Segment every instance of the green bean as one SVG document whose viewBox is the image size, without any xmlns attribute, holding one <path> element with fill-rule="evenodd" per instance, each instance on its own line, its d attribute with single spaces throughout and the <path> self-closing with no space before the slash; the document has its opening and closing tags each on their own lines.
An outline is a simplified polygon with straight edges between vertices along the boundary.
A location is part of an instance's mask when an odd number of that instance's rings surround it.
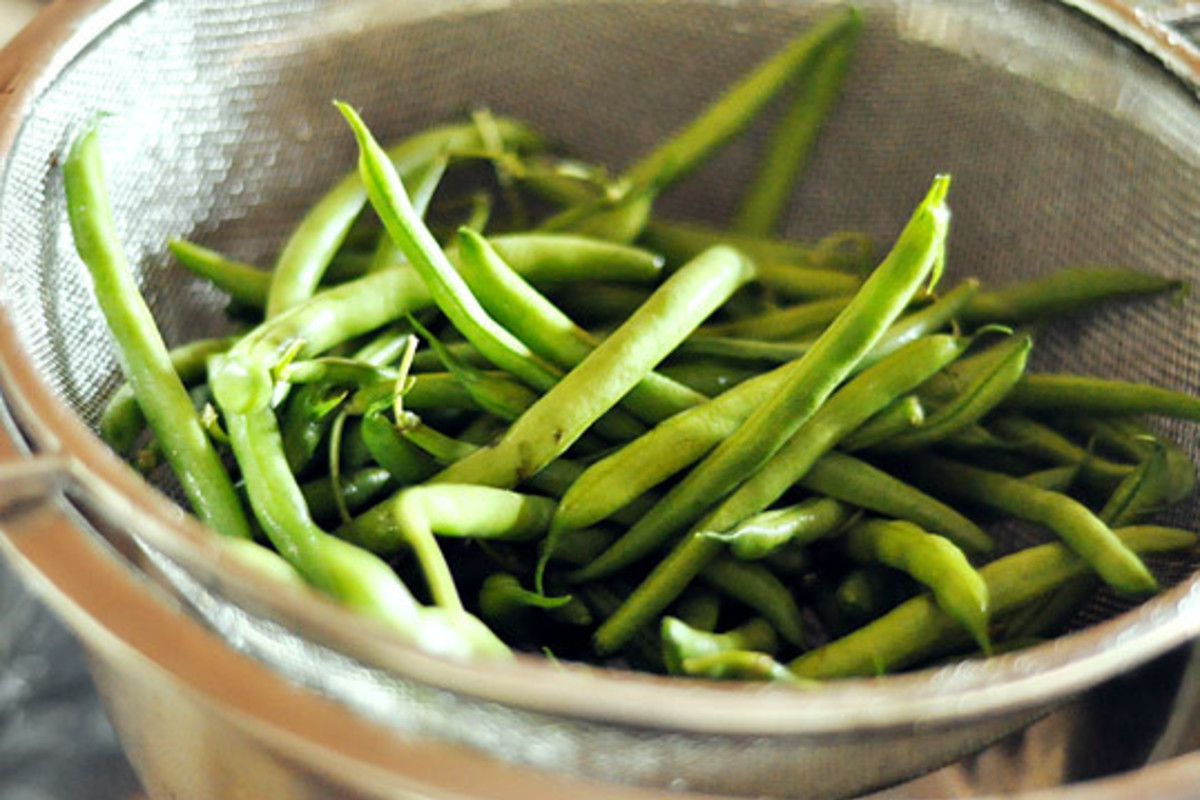
<svg viewBox="0 0 1200 800">
<path fill-rule="evenodd" d="M 724 466 L 715 473 L 717 490 L 708 487 L 709 476 L 694 472 L 674 492 L 674 503 L 685 510 L 691 502 L 687 495 L 698 495 L 713 503 L 753 469 L 750 458 L 739 464 L 725 454 L 740 451 L 745 440 L 751 442 L 747 455 L 775 446 L 804 421 L 804 413 L 792 413 L 801 402 L 788 402 L 790 392 L 799 391 L 798 401 L 807 400 L 810 413 L 822 395 L 832 390 L 857 359 L 839 351 L 869 349 L 889 323 L 896 308 L 908 304 L 906 293 L 930 272 L 944 239 L 946 212 L 940 204 L 946 185 L 940 180 L 930 198 L 938 206 L 935 213 L 929 200 L 920 207 L 909 230 L 869 285 L 844 313 L 845 323 L 835 322 L 823 336 L 827 344 L 812 349 L 800 360 L 748 381 L 709 402 L 668 419 L 643 436 L 592 467 L 581 478 L 579 487 L 563 497 L 553 528 L 587 527 L 713 450 L 709 458 Z M 878 304 L 876 295 L 893 295 L 891 304 Z M 822 381 L 811 380 L 814 371 L 827 372 Z M 774 418 L 791 416 L 784 424 Z M 689 509 L 696 517 L 704 509 Z M 908 272 L 922 276 L 916 282 Z M 897 279 L 903 269 L 905 282 Z"/>
<path fill-rule="evenodd" d="M 891 671 L 957 648 L 969 641 L 970 636 L 960 623 L 942 610 L 930 596 L 922 595 L 906 602 L 879 619 L 842 638 L 800 656 L 788 664 L 791 670 L 802 677 L 821 679 L 856 676 L 872 676 L 881 670 Z M 978 570 L 987 584 L 993 617 L 1001 617 L 1052 591 L 1075 577 L 1088 574 L 1091 566 L 1062 544 L 1047 544 L 1023 550 L 996 560 Z M 1115 532 L 1123 547 L 1134 553 L 1155 553 L 1185 550 L 1196 546 L 1196 537 L 1190 533 L 1167 528 L 1145 526 L 1120 529 Z"/>
<path fill-rule="evenodd" d="M 127 455 L 145 429 L 146 421 L 131 386 L 125 383 L 112 394 L 99 420 L 99 431 L 102 439 L 117 452 Z M 235 340 L 231 337 L 197 340 L 173 349 L 168 354 L 173 369 L 184 387 L 192 386 L 203 380 L 207 373 L 207 359 L 211 355 L 227 351 Z"/>
<path fill-rule="evenodd" d="M 363 387 L 378 383 L 389 382 L 394 383 L 396 379 L 396 371 L 352 358 L 336 357 L 322 357 L 314 359 L 291 361 L 276 372 L 277 378 L 280 382 L 298 385 L 316 384 L 333 385 L 345 387 Z"/>
<path fill-rule="evenodd" d="M 675 616 L 693 630 L 708 632 L 714 632 L 721 616 L 722 599 L 719 593 L 707 587 L 698 587 L 687 591 L 674 608 Z M 595 557 L 603 548 L 592 553 L 592 557 L 577 563 L 585 563 Z M 770 629 L 773 637 L 774 630 Z"/>
<path fill-rule="evenodd" d="M 926 419 L 924 406 L 916 395 L 907 395 L 894 401 L 841 441 L 838 447 L 848 452 L 869 448 L 882 444 L 900 435 L 911 432 L 923 425 Z"/>
<path fill-rule="evenodd" d="M 885 516 L 908 520 L 927 530 L 944 536 L 959 546 L 973 552 L 986 553 L 995 548 L 991 538 L 974 523 L 954 509 L 887 473 L 863 461 L 834 451 L 826 454 L 798 481 L 802 488 Z"/>
<path fill-rule="evenodd" d="M 708 531 L 703 534 L 725 543 L 736 558 L 744 560 L 757 560 L 772 554 L 787 545 L 805 545 L 838 532 L 853 516 L 853 511 L 841 502 L 826 497 L 814 497 L 792 506 L 766 511 L 750 517 L 725 531 Z"/>
<path fill-rule="evenodd" d="M 908 391 L 961 353 L 970 341 L 948 336 L 936 336 L 916 341 L 862 373 L 836 394 L 750 477 L 693 528 L 659 566 L 654 569 L 625 605 L 597 630 L 592 643 L 601 652 L 608 651 L 651 616 L 662 610 L 699 570 L 719 552 L 720 543 L 702 534 L 707 530 L 724 530 L 769 506 L 811 469 L 814 463 L 842 437 L 896 397 Z M 667 505 L 663 500 L 603 556 L 573 576 L 577 579 L 597 577 L 641 555 L 662 542 L 661 510 Z"/>
<path fill-rule="evenodd" d="M 373 460 L 386 470 L 394 480 L 403 485 L 417 483 L 426 479 L 437 472 L 437 464 L 422 451 L 408 441 L 392 422 L 380 413 L 368 413 L 362 417 L 361 429 L 363 441 Z"/>
<path fill-rule="evenodd" d="M 1110 489 L 1126 478 L 1135 469 L 1132 465 L 1119 464 L 1094 454 L 1087 449 L 1075 444 L 1053 429 L 1034 420 L 1013 414 L 996 417 L 990 424 L 991 430 L 1020 452 L 1063 465 L 1078 464 L 1080 480 Z"/>
<path fill-rule="evenodd" d="M 527 275 L 536 272 L 548 283 L 577 282 L 584 280 L 593 280 L 643 284 L 658 282 L 663 276 L 663 257 L 649 250 L 567 233 L 548 233 L 528 232 L 489 236 L 488 241 L 506 263 L 519 273 Z"/>
<path fill-rule="evenodd" d="M 267 303 L 267 317 L 274 317 L 312 296 L 326 268 L 367 201 L 363 180 L 357 171 L 344 178 L 311 208 L 286 242 L 276 264 Z M 409 181 L 418 176 L 426 165 L 456 150 L 482 146 L 479 130 L 473 123 L 428 130 L 405 140 L 380 155 Z M 527 128 L 511 120 L 497 120 L 506 146 L 516 147 L 534 145 L 539 141 Z"/>
<path fill-rule="evenodd" d="M 1023 376 L 1003 402 L 1004 407 L 1025 410 L 1051 411 L 1062 410 L 1077 412 L 1129 414 L 1151 414 L 1200 421 L 1200 399 L 1182 392 L 1138 383 L 1062 374 L 1033 374 Z"/>
<path fill-rule="evenodd" d="M 722 244 L 735 247 L 759 264 L 776 265 L 776 270 L 782 272 L 790 268 L 814 271 L 805 285 L 821 287 L 817 294 L 842 294 L 854 291 L 859 282 L 836 278 L 828 273 L 839 272 L 860 273 L 869 271 L 873 265 L 873 247 L 870 237 L 863 233 L 843 232 L 832 234 L 814 245 L 769 238 L 747 236 L 692 223 L 683 223 L 652 219 L 647 223 L 643 239 L 649 247 L 663 254 L 670 262 L 682 263 L 711 246 Z"/>
<path fill-rule="evenodd" d="M 931 413 L 924 424 L 908 433 L 896 436 L 878 444 L 875 449 L 887 452 L 901 452 L 929 446 L 973 425 L 997 405 L 1023 372 L 1032 346 L 1032 340 L 1027 336 L 1015 336 L 992 349 L 997 353 L 995 360 L 953 398 Z"/>
<path fill-rule="evenodd" d="M 621 191 L 612 197 L 606 196 L 584 204 L 567 209 L 545 221 L 538 229 L 542 232 L 572 233 L 618 244 L 629 244 L 640 236 L 650 215 L 657 193 L 654 189 L 639 189 L 627 182 L 623 182 Z"/>
<path fill-rule="evenodd" d="M 1108 300 L 1181 291 L 1184 284 L 1180 281 L 1125 268 L 1100 266 L 1062 269 L 1042 277 L 1025 281 L 1009 287 L 976 295 L 962 312 L 963 323 L 970 325 L 996 323 L 1017 324 L 1064 316 Z"/>
<path fill-rule="evenodd" d="M 748 317 L 739 318 L 732 321 L 701 326 L 697 335 L 766 340 L 784 340 L 819 331 L 835 319 L 850 301 L 851 296 L 847 295 L 814 300 Z"/>
<path fill-rule="evenodd" d="M 550 287 L 550 296 L 558 308 L 580 324 L 588 326 L 611 326 L 622 322 L 634 313 L 648 297 L 648 292 L 641 287 L 607 283 L 585 283 L 566 291 L 553 291 L 554 287 Z"/>
<path fill-rule="evenodd" d="M 485 579 L 479 591 L 479 606 L 481 616 L 494 624 L 510 628 L 519 626 L 519 618 L 523 612 L 531 609 L 547 612 L 551 618 L 574 625 L 587 625 L 592 623 L 591 613 L 584 604 L 570 596 L 548 597 L 523 588 L 516 576 L 505 573 L 496 573 Z"/>
<path fill-rule="evenodd" d="M 910 522 L 893 520 L 868 520 L 857 524 L 848 531 L 845 538 L 847 552 L 859 563 L 879 562 L 905 572 L 930 589 L 941 609 L 962 624 L 985 653 L 991 652 L 991 643 L 988 635 L 989 603 L 987 586 L 960 549 L 945 538 L 928 533 Z"/>
<path fill-rule="evenodd" d="M 339 488 L 346 508 L 352 511 L 364 506 L 383 492 L 394 487 L 394 482 L 390 473 L 385 469 L 378 467 L 365 467 L 342 477 Z M 315 521 L 332 521 L 338 517 L 338 504 L 335 498 L 335 490 L 329 477 L 322 477 L 302 484 L 301 489 L 307 506 Z"/>
<path fill-rule="evenodd" d="M 185 240 L 172 238 L 168 242 L 168 249 L 177 261 L 188 270 L 202 277 L 227 294 L 235 301 L 250 308 L 263 309 L 271 281 L 270 273 L 251 265 L 229 259 L 216 251 Z"/>
<path fill-rule="evenodd" d="M 658 372 L 711 398 L 723 393 L 757 374 L 755 370 L 736 367 L 709 360 L 699 360 L 665 364 L 659 367 Z"/>
<path fill-rule="evenodd" d="M 323 532 L 310 518 L 302 493 L 283 458 L 278 428 L 271 409 L 257 409 L 248 414 L 226 411 L 226 422 L 255 516 L 276 549 L 308 581 L 353 610 L 396 627 L 416 640 L 423 648 L 464 657 L 506 655 L 509 650 L 477 620 L 464 612 L 438 613 L 442 610 L 420 608 L 394 571 L 374 554 Z"/>
<path fill-rule="evenodd" d="M 438 605 L 453 610 L 462 611 L 462 605 L 448 566 L 433 534 L 517 541 L 524 541 L 544 533 L 552 516 L 554 501 L 547 499 L 489 487 L 447 484 L 413 486 L 402 490 L 389 501 L 396 524 L 396 538 L 360 540 L 356 543 L 374 552 L 389 552 L 403 543 L 412 548 L 421 564 L 428 585 Z"/>
<path fill-rule="evenodd" d="M 766 681 L 789 684 L 801 688 L 815 688 L 819 686 L 817 682 L 800 679 L 794 673 L 765 653 L 741 650 L 729 650 L 690 658 L 683 660 L 680 670 L 683 674 L 715 680 Z"/>
<path fill-rule="evenodd" d="M 445 367 L 462 385 L 468 394 L 480 408 L 507 421 L 516 419 L 536 402 L 538 395 L 524 385 L 510 379 L 504 374 L 494 375 L 474 367 L 459 359 L 421 324 L 412 319 L 412 326 L 426 341 Z"/>
<path fill-rule="evenodd" d="M 1197 479 L 1195 466 L 1187 454 L 1182 451 L 1179 446 L 1169 440 L 1160 438 L 1134 420 L 1125 418 L 1111 418 L 1097 419 L 1075 416 L 1070 422 L 1081 427 L 1084 433 L 1099 443 L 1119 450 L 1124 455 L 1139 462 L 1151 457 L 1156 450 L 1162 449 L 1166 461 L 1167 481 L 1165 489 L 1165 502 L 1170 506 L 1183 501 L 1192 495 Z"/>
<path fill-rule="evenodd" d="M 882 566 L 869 564 L 852 570 L 836 585 L 833 598 L 839 612 L 853 625 L 859 625 L 877 617 L 897 604 L 898 592 L 894 582 L 895 573 L 886 574 Z"/>
<path fill-rule="evenodd" d="M 1149 453 L 1132 472 L 1118 485 L 1097 515 L 1106 524 L 1115 528 L 1137 523 L 1166 507 L 1171 483 L 1170 468 L 1166 454 L 1166 448 L 1157 442 L 1153 442 Z M 1006 627 L 1006 637 L 1021 638 L 1041 635 L 1062 626 L 1079 611 L 1096 590 L 1098 581 L 1091 575 L 1074 579 L 1059 589 L 1045 602 L 1032 604 L 1015 617 Z"/>
<path fill-rule="evenodd" d="M 574 323 L 509 267 L 487 241 L 473 232 L 465 231 L 460 236 L 461 272 L 469 287 L 482 301 L 485 309 L 510 330 L 519 330 L 521 340 L 534 352 L 560 367 L 569 369 L 581 363 L 598 345 L 597 339 Z M 651 371 L 621 402 L 631 412 L 646 422 L 655 423 L 679 411 L 708 400 L 705 396 Z"/>
<path fill-rule="evenodd" d="M 417 165 L 405 179 L 411 187 L 410 197 L 414 209 L 421 217 L 425 216 L 449 164 L 449 154 L 444 152 L 425 163 Z M 367 259 L 364 272 L 374 271 L 404 264 L 404 258 L 391 238 L 384 232 L 377 240 L 374 250 Z M 336 263 L 336 257 L 329 267 L 330 272 Z"/>
<path fill-rule="evenodd" d="M 820 130 L 839 95 L 855 45 L 860 26 L 857 20 L 843 35 L 815 55 L 806 73 L 802 75 L 786 113 L 775 129 L 774 134 L 760 161 L 759 171 L 743 198 L 731 226 L 733 230 L 752 235 L 767 235 L 775 229 L 800 173 L 812 150 Z"/>
<path fill-rule="evenodd" d="M 471 455 L 434 478 L 440 481 L 510 486 L 537 472 L 569 447 L 595 418 L 612 406 L 708 314 L 751 275 L 749 265 L 734 251 L 717 248 L 669 278 L 628 322 L 619 328 L 521 417 L 495 446 Z"/>
<path fill-rule="evenodd" d="M 390 235 L 428 287 L 433 299 L 458 330 L 492 362 L 534 388 L 546 391 L 558 382 L 562 372 L 534 354 L 523 343 L 486 313 L 411 206 L 398 175 L 355 111 L 343 102 L 337 105 L 351 126 L 360 145 L 360 171 L 369 199 Z M 635 421 L 620 414 L 619 410 L 605 411 L 602 430 L 606 435 L 619 440 L 635 436 L 643 429 Z"/>
<path fill-rule="evenodd" d="M 75 247 L 93 282 L 94 295 L 115 342 L 123 372 L 146 419 L 196 515 L 218 533 L 251 540 L 253 535 L 232 483 L 174 367 L 150 311 L 140 293 L 118 239 L 103 172 L 98 128 L 95 122 L 73 142 L 63 168 L 69 220 Z"/>
<path fill-rule="evenodd" d="M 766 508 L 776 500 L 844 436 L 851 432 L 897 397 L 911 390 L 955 358 L 969 346 L 971 340 L 936 334 L 912 343 L 859 375 L 837 392 L 780 448 L 767 459 L 764 466 L 741 485 L 702 524 L 701 531 L 724 531 Z M 604 576 L 635 561 L 663 544 L 672 531 L 668 526 L 673 507 L 668 506 L 677 490 L 673 490 L 607 552 L 586 568 L 573 574 L 573 580 L 589 580 Z M 714 550 L 712 542 L 697 546 Z"/>
<path fill-rule="evenodd" d="M 1152 452 L 1120 482 L 1098 514 L 1103 521 L 1113 527 L 1121 527 L 1141 522 L 1166 508 L 1169 504 L 1169 497 L 1171 481 L 1170 470 L 1165 447 L 1157 443 Z"/>
<path fill-rule="evenodd" d="M 933 457 L 924 457 L 912 465 L 913 472 L 939 489 L 975 503 L 1007 513 L 1019 519 L 1042 524 L 1049 528 L 1086 561 L 1106 583 L 1121 592 L 1140 595 L 1156 591 L 1157 583 L 1140 559 L 1116 537 L 1109 528 L 1082 504 L 1065 495 L 1044 490 L 1015 478 L 964 464 Z"/>
<path fill-rule="evenodd" d="M 1080 464 L 1069 464 L 1061 466 L 1049 468 L 1022 475 L 1021 479 L 1040 488 L 1061 493 L 1067 493 L 1074 485 L 1079 474 Z"/>
<path fill-rule="evenodd" d="M 801 611 L 787 586 L 769 570 L 760 564 L 745 562 L 730 558 L 716 557 L 704 566 L 701 575 L 704 582 L 729 597 L 741 602 L 769 621 L 784 639 L 795 646 L 804 646 L 807 642 Z"/>
<path fill-rule="evenodd" d="M 689 173 L 749 123 L 766 104 L 798 73 L 802 74 L 813 57 L 831 41 L 838 41 L 861 27 L 861 18 L 856 10 L 850 9 L 829 16 L 796 38 L 775 55 L 763 62 L 744 78 L 729 88 L 684 128 L 629 168 L 625 174 L 627 181 L 635 187 L 652 187 L 662 192 Z"/>
<path fill-rule="evenodd" d="M 661 625 L 664 661 L 670 674 L 683 674 L 682 668 L 684 660 L 734 650 L 752 651 L 774 656 L 778 649 L 778 641 L 771 624 L 762 618 L 754 618 L 734 629 L 718 634 L 696 629 L 680 619 L 664 615 Z"/>
</svg>

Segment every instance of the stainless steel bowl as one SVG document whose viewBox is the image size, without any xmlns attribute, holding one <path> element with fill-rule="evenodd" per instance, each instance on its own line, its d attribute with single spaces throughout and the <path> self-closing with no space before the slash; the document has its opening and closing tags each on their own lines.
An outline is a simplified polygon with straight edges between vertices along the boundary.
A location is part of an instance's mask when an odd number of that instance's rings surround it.
<svg viewBox="0 0 1200 800">
<path fill-rule="evenodd" d="M 140 278 L 170 340 L 217 327 L 216 298 L 171 269 L 162 252 L 167 235 L 198 235 L 251 260 L 265 257 L 306 203 L 350 161 L 352 143 L 326 101 L 335 94 L 362 106 L 385 137 L 483 101 L 530 119 L 580 151 L 615 164 L 692 112 L 712 90 L 827 6 L 828 2 L 647 2 L 256 0 L 233 4 L 195 0 L 76 1 L 53 5 L 0 60 L 7 100 L 0 119 L 0 366 L 12 440 L 4 445 L 5 548 L 87 642 L 96 679 L 132 757 L 153 793 L 165 797 L 464 797 L 844 796 L 932 770 L 1035 720 L 1079 692 L 1183 643 L 1200 631 L 1200 586 L 1194 559 L 1160 565 L 1174 588 L 1136 609 L 1099 600 L 1075 634 L 1025 653 L 875 681 L 849 681 L 816 693 L 698 684 L 525 661 L 486 668 L 436 659 L 305 592 L 259 586 L 162 493 L 151 488 L 101 445 L 90 428 L 116 375 L 115 363 L 68 237 L 55 158 L 73 129 L 100 109 L 113 112 L 106 127 L 116 215 Z M 1189 277 L 1200 267 L 1195 221 L 1200 204 L 1200 55 L 1153 14 L 1109 2 L 863 0 L 869 22 L 861 64 L 790 223 L 798 236 L 854 224 L 887 239 L 931 173 L 949 169 L 958 175 L 953 258 L 971 258 L 971 271 L 996 279 L 1101 256 Z M 1040 347 L 1048 359 L 1197 390 L 1200 316 L 1190 303 L 1106 311 L 1082 326 L 1049 333 Z M 716 214 L 733 195 L 755 144 L 753 136 L 669 204 L 677 213 Z M 1194 455 L 1200 452 L 1193 430 L 1176 426 Z M 1195 505 L 1175 520 L 1196 525 Z"/>
</svg>

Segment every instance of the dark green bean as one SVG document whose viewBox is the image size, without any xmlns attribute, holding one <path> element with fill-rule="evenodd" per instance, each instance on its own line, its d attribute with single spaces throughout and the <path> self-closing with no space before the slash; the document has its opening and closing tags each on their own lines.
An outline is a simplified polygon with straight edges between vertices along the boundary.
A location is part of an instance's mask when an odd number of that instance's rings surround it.
<svg viewBox="0 0 1200 800">
<path fill-rule="evenodd" d="M 698 330 L 697 335 L 771 341 L 791 339 L 804 335 L 818 332 L 834 320 L 850 301 L 852 295 L 843 295 L 805 302 L 785 308 L 768 311 L 758 315 L 740 318 L 727 322 L 705 325 Z"/>
</svg>

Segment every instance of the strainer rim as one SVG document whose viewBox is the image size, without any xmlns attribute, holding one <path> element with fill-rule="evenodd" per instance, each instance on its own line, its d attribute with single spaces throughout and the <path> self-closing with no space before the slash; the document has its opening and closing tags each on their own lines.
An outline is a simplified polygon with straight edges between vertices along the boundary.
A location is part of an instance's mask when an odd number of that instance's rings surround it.
<svg viewBox="0 0 1200 800">
<path fill-rule="evenodd" d="M 249 582 L 250 572 L 222 560 L 204 528 L 127 466 L 38 378 L 6 306 L 0 309 L 0 386 L 23 430 L 38 450 L 69 456 L 89 508 L 129 526 L 153 546 L 215 586 L 271 611 L 303 636 L 406 679 L 475 698 L 554 715 L 643 727 L 732 735 L 843 733 L 917 726 L 930 727 L 1025 709 L 1061 698 L 1144 661 L 1194 636 L 1200 629 L 1200 574 L 1123 615 L 1024 652 L 997 657 L 984 666 L 968 664 L 871 680 L 845 680 L 813 694 L 772 687 L 720 685 L 588 667 L 561 669 L 538 657 L 522 656 L 512 665 L 453 664 L 424 653 L 308 591 L 266 589 Z M 0 121 L 0 191 L 7 182 L 8 155 L 37 96 L 98 37 L 123 18 L 150 4 L 153 0 L 87 0 L 70 5 L 60 3 L 15 42 L 0 60 L 0 78 L 6 65 L 18 73 L 8 79 L 9 98 Z M 1200 86 L 1200 56 L 1190 47 L 1116 0 L 1054 0 L 1097 19 L 1119 36 L 1138 44 L 1194 87 Z M 20 57 L 22 51 L 44 61 L 31 69 Z"/>
</svg>

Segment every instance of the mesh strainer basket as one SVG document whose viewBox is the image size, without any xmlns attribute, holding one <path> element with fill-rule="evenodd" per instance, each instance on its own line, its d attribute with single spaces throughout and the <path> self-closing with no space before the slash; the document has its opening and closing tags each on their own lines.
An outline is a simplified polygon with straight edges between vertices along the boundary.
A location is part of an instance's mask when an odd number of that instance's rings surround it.
<svg viewBox="0 0 1200 800">
<path fill-rule="evenodd" d="M 619 166 L 689 118 L 711 95 L 833 5 L 785 0 L 242 0 L 85 0 L 57 4 L 5 55 L 0 198 L 0 357 L 11 435 L 6 546 L 80 631 L 92 652 L 97 681 L 150 790 L 165 797 L 468 797 L 845 796 L 944 764 L 1018 727 L 1072 695 L 1200 632 L 1200 590 L 1194 557 L 1155 563 L 1169 591 L 1134 609 L 1106 596 L 1091 604 L 1070 636 L 1018 654 L 803 693 L 761 687 L 719 686 L 521 660 L 501 667 L 441 662 L 307 593 L 257 586 L 237 564 L 224 563 L 202 529 L 105 449 L 91 431 L 119 373 L 102 320 L 70 241 L 57 159 L 70 135 L 104 110 L 106 159 L 118 225 L 146 296 L 171 344 L 221 331 L 221 299 L 168 263 L 166 238 L 190 236 L 248 261 L 265 262 L 309 203 L 353 162 L 354 142 L 328 101 L 337 96 L 363 109 L 380 138 L 390 139 L 481 105 L 528 120 L 573 151 Z M 791 207 L 787 232 L 802 239 L 852 227 L 889 242 L 935 172 L 955 174 L 951 269 L 997 283 L 1082 262 L 1112 262 L 1194 280 L 1200 272 L 1200 56 L 1151 18 L 1105 2 L 1054 3 L 1031 0 L 860 0 L 868 24 L 853 77 Z M 1200 305 L 1190 299 L 1110 308 L 1040 336 L 1037 365 L 1200 391 Z M 664 202 L 672 216 L 718 220 L 732 208 L 762 140 L 754 131 Z M 1172 423 L 1163 429 L 1200 458 L 1195 427 Z M 1171 524 L 1200 528 L 1196 503 L 1174 513 Z"/>
</svg>

